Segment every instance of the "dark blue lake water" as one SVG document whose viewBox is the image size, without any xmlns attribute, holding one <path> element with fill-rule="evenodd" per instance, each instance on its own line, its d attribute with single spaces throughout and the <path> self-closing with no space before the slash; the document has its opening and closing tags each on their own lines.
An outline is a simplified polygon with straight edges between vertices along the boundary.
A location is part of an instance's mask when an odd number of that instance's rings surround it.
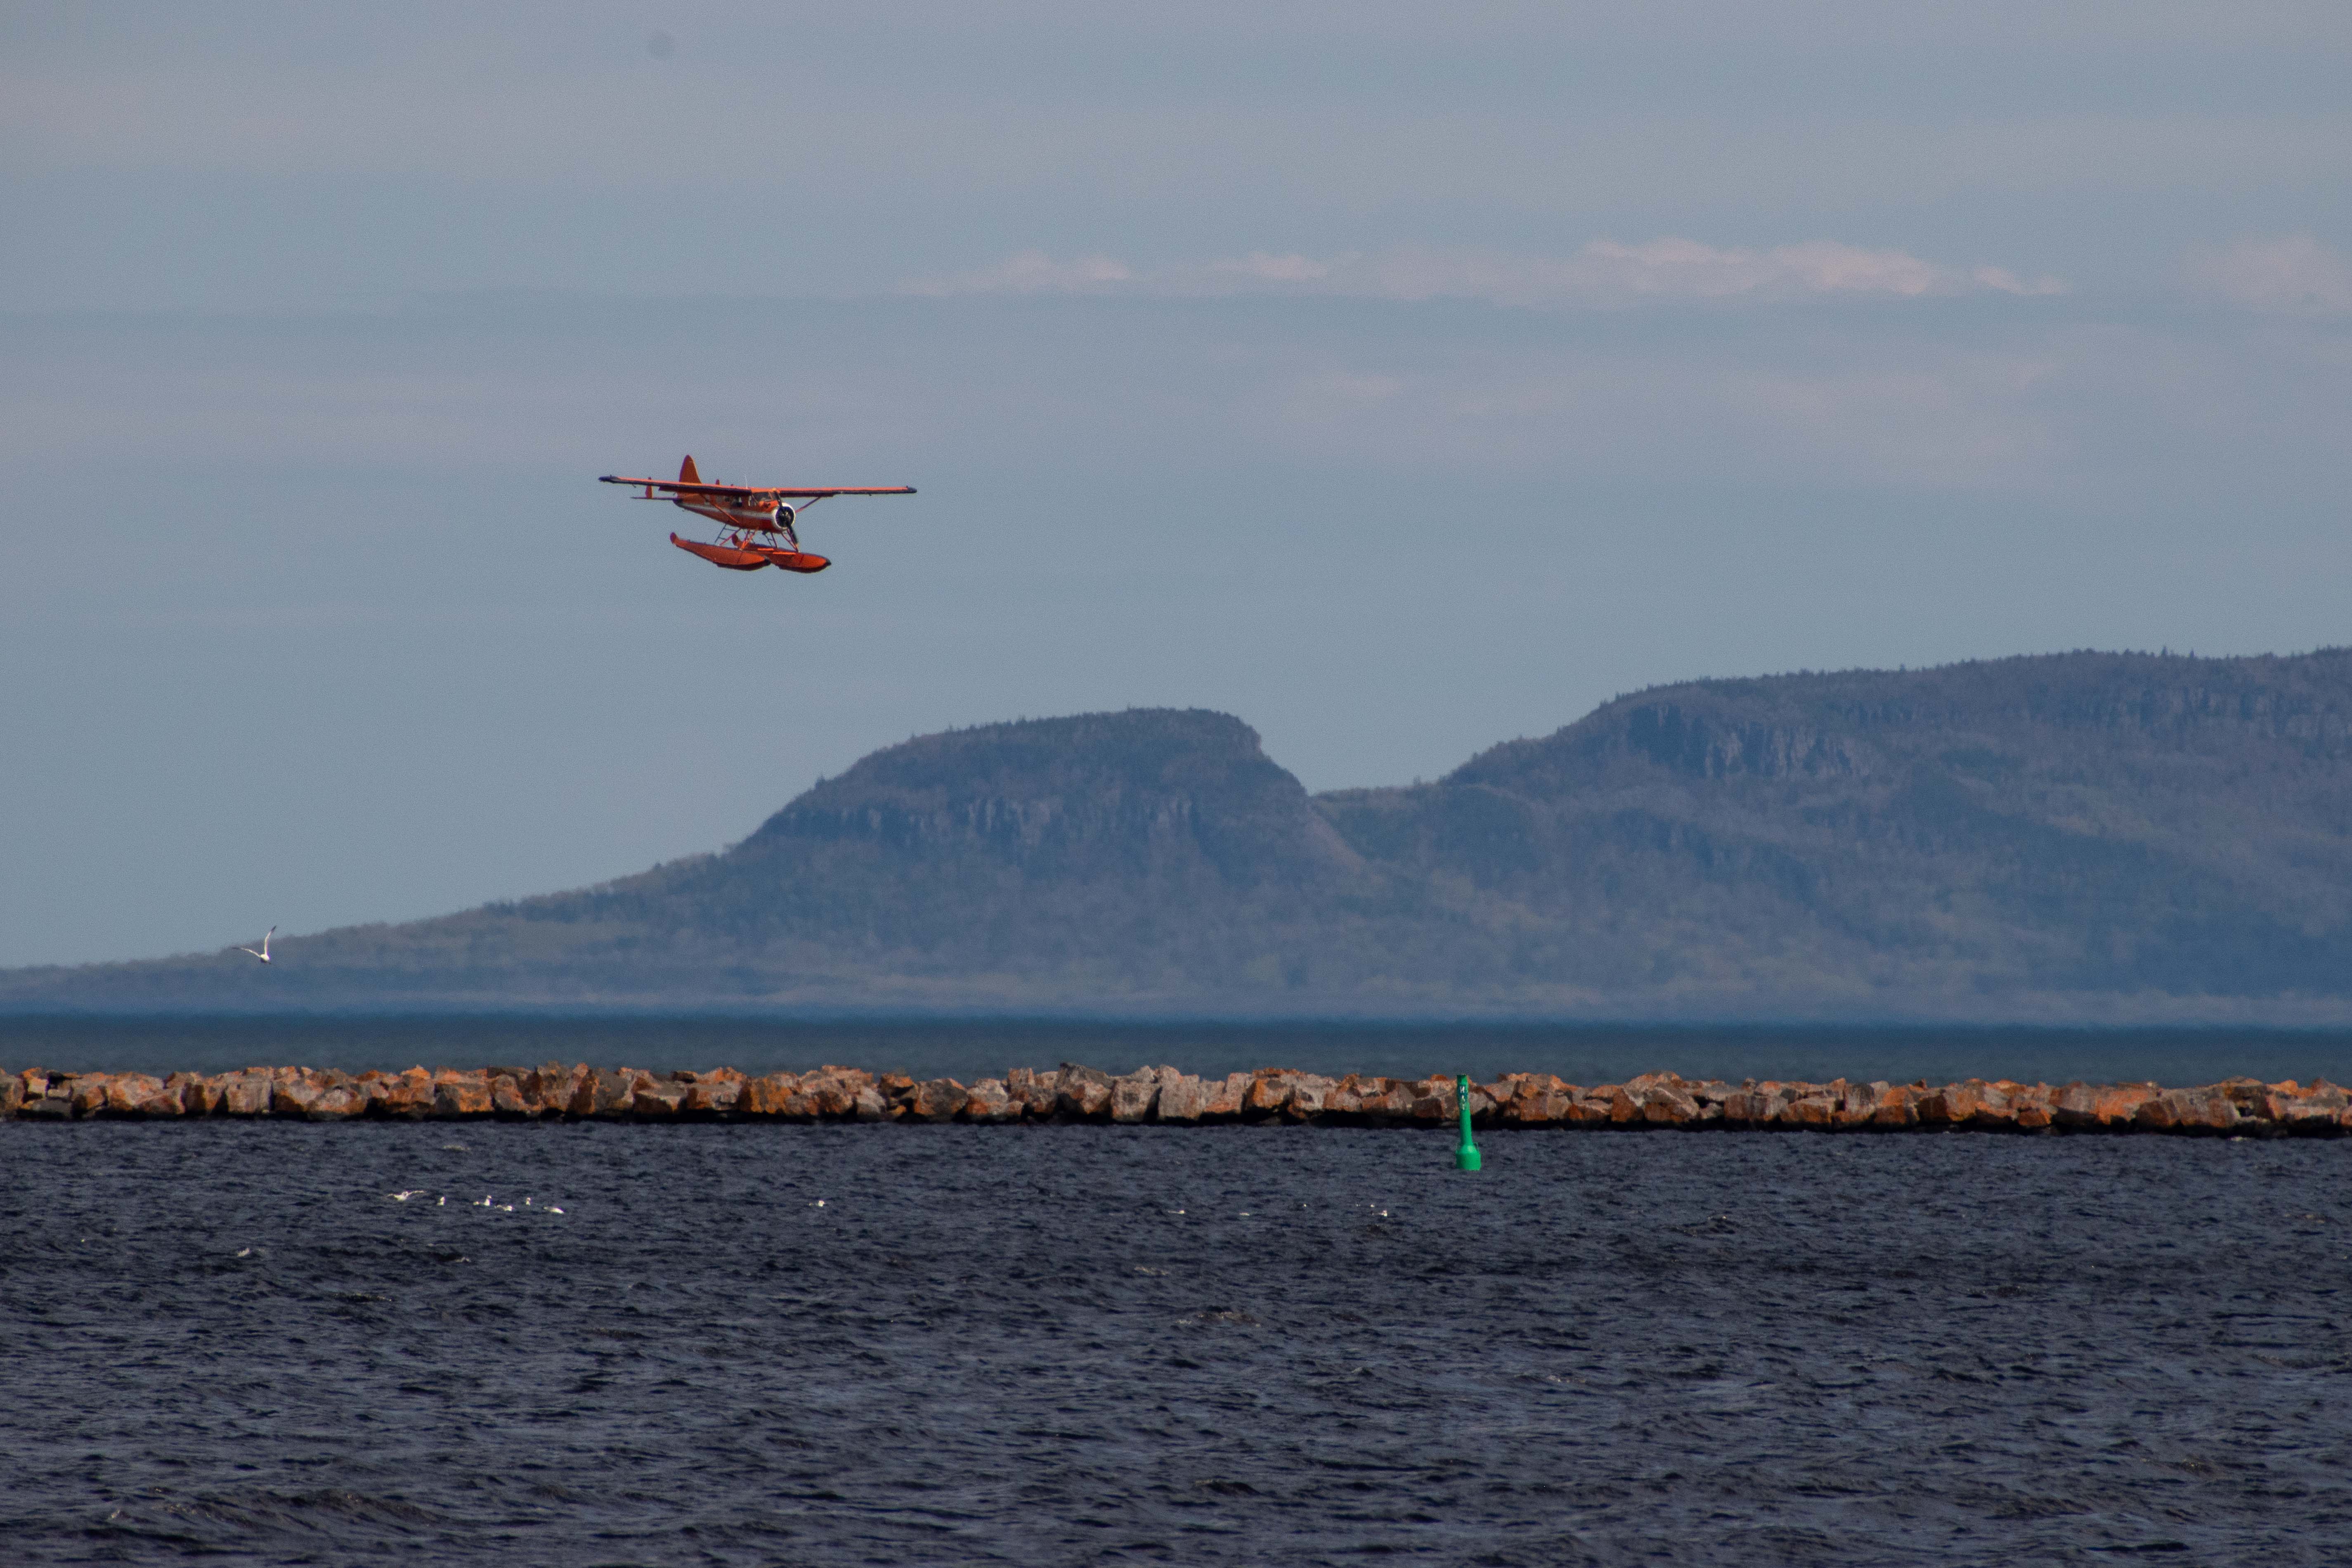
<svg viewBox="0 0 2352 1568">
<path fill-rule="evenodd" d="M 2342 1563 L 2352 1538 L 2352 1141 L 1513 1132 L 1488 1133 L 1483 1173 L 1455 1174 L 1449 1133 L 1318 1129 L 209 1122 L 0 1123 L 1 1556 L 12 1563 L 1351 1563 L 1399 1556 L 1445 1563 Z"/>
<path fill-rule="evenodd" d="M 255 1064 L 396 1069 L 409 1066 L 530 1065 L 551 1058 L 658 1070 L 729 1065 L 754 1073 L 834 1064 L 964 1079 L 1075 1060 L 1117 1072 L 1165 1062 L 1203 1075 L 1278 1065 L 1335 1074 L 1355 1071 L 1399 1076 L 1546 1070 L 1590 1085 L 1665 1067 L 1693 1077 L 1955 1080 L 1969 1077 L 2203 1084 L 2233 1075 L 2352 1081 L 2352 1031 L 1705 1026 L 1664 1026 L 1117 1022 L 1057 1019 L 800 1020 L 755 1016 L 601 1015 L 0 1016 L 0 1068 L 223 1071 Z"/>
</svg>

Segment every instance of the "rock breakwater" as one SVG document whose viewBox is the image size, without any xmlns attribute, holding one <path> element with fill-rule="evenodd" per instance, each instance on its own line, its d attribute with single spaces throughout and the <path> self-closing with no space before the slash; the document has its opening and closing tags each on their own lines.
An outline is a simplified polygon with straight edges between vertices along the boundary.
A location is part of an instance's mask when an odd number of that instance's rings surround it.
<svg viewBox="0 0 2352 1568">
<path fill-rule="evenodd" d="M 226 1074 L 60 1073 L 35 1068 L 0 1075 L 0 1118 L 26 1121 L 257 1117 L 308 1120 L 444 1119 L 1035 1123 L 1096 1122 L 1192 1125 L 1241 1122 L 1441 1126 L 1457 1116 L 1454 1079 L 1322 1075 L 1276 1068 L 1202 1079 L 1166 1066 L 1116 1076 L 1073 1063 L 1048 1071 L 1019 1068 L 971 1084 L 835 1067 L 751 1077 L 731 1068 L 666 1073 L 550 1063 L 541 1066 L 351 1073 L 298 1067 L 257 1067 Z M 1547 1074 L 1512 1073 L 1470 1087 L 1470 1110 L 1477 1127 L 1597 1131 L 1733 1130 L 1864 1133 L 1954 1131 L 2328 1136 L 2352 1134 L 2352 1100 L 2336 1084 L 2232 1079 L 2203 1087 L 1968 1080 L 1952 1084 L 1694 1079 L 1655 1071 L 1616 1084 L 1583 1087 Z"/>
</svg>

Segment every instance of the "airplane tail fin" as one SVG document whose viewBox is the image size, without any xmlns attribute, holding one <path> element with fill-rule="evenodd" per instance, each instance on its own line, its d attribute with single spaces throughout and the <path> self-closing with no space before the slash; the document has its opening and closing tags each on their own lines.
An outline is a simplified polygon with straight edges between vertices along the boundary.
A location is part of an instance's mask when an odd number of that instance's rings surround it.
<svg viewBox="0 0 2352 1568">
<path fill-rule="evenodd" d="M 680 483 L 690 484 L 698 484 L 701 481 L 692 456 L 688 455 L 684 458 L 678 478 Z"/>
</svg>

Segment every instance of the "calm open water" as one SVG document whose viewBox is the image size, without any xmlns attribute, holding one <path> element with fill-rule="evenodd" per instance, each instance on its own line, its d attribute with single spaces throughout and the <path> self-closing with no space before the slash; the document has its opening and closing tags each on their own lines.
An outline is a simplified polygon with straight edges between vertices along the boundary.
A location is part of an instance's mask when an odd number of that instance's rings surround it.
<svg viewBox="0 0 2352 1568">
<path fill-rule="evenodd" d="M 833 1064 L 973 1080 L 1016 1066 L 1046 1068 L 1071 1059 L 1118 1073 L 1165 1062 L 1203 1075 L 1278 1065 L 1332 1074 L 1360 1072 L 1402 1077 L 1547 1070 L 1588 1085 L 1668 1068 L 1692 1077 L 1954 1080 L 1970 1077 L 2205 1084 L 2231 1075 L 2352 1081 L 2352 1031 L 2231 1028 L 1890 1027 L 1875 1026 L 1627 1026 L 1546 1024 L 1134 1021 L 1017 1018 L 813 1019 L 738 1015 L 644 1015 L 596 1014 L 0 1016 L 0 1068 L 222 1072 L 257 1064 L 396 1069 L 409 1066 L 533 1065 L 549 1059 L 662 1070 L 732 1066 L 754 1074 Z"/>
<path fill-rule="evenodd" d="M 2352 1142 L 1491 1132 L 1482 1174 L 1454 1173 L 1449 1133 L 1341 1130 L 240 1122 L 0 1124 L 1 1556 L 13 1563 L 1356 1563 L 1396 1553 L 1434 1563 L 2002 1563 L 2119 1561 L 2341 1564 L 2352 1547 Z"/>
</svg>

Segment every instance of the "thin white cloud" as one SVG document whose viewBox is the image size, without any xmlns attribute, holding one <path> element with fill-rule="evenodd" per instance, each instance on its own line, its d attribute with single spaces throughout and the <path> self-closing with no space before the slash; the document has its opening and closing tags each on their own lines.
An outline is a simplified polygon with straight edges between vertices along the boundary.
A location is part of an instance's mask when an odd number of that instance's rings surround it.
<svg viewBox="0 0 2352 1568">
<path fill-rule="evenodd" d="M 1945 267 L 1895 249 L 1869 249 L 1824 239 L 1767 249 L 1715 247 L 1677 237 L 1635 244 L 1597 239 L 1564 259 L 1461 250 L 1402 252 L 1362 266 L 1365 291 L 1398 298 L 1468 297 L 1526 305 L 1610 305 L 1649 300 L 1780 300 L 1835 295 L 1909 298 L 1983 292 L 2052 293 L 2062 288 L 2053 279 L 2024 283 L 2004 268 Z"/>
<path fill-rule="evenodd" d="M 1349 253 L 1324 258 L 1255 251 L 1243 258 L 1147 270 L 1099 255 L 1059 264 L 1041 251 L 1026 251 L 987 271 L 909 284 L 908 291 L 926 294 L 1117 291 L 1139 295 L 1214 295 L 1262 292 L 1332 295 L 1410 300 L 1460 297 L 1514 306 L 1606 308 L 1657 300 L 1780 300 L 1829 297 L 1906 299 L 1992 292 L 2022 295 L 2062 293 L 2064 286 L 2053 278 L 2028 280 L 2003 267 L 1949 267 L 1892 249 L 1870 249 L 1825 239 L 1770 248 L 1720 247 L 1671 236 L 1635 245 L 1599 239 L 1561 258 L 1473 248 L 1402 248 L 1375 256 Z"/>
<path fill-rule="evenodd" d="M 2231 302 L 2255 310 L 2310 313 L 2352 312 L 2352 260 L 2309 235 L 2242 239 L 2226 247 L 2191 256 L 2186 269 L 2192 283 Z"/>
<path fill-rule="evenodd" d="M 1124 263 L 1106 256 L 1089 254 L 1067 262 L 1055 262 L 1045 251 L 1033 249 L 1017 253 L 996 267 L 977 272 L 915 281 L 905 286 L 904 292 L 938 297 L 970 294 L 1007 293 L 1074 293 L 1100 292 L 1116 286 L 1139 281 L 1138 275 Z"/>
<path fill-rule="evenodd" d="M 1275 255 L 1255 251 L 1244 258 L 1214 261 L 1209 264 L 1209 272 L 1277 283 L 1316 283 L 1329 278 L 1337 267 L 1349 266 L 1360 258 L 1353 252 L 1334 262 L 1320 261 L 1297 254 Z"/>
</svg>

